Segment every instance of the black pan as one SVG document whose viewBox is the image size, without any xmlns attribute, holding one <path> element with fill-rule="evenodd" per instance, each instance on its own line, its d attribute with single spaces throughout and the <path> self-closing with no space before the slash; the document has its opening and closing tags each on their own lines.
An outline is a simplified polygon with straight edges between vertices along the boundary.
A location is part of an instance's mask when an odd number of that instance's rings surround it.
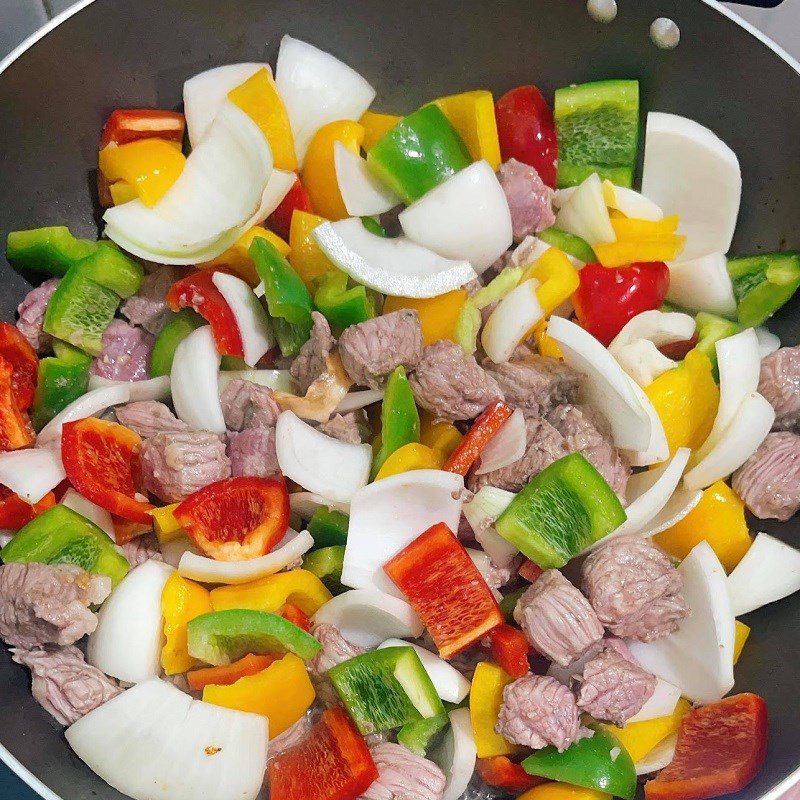
<svg viewBox="0 0 800 800">
<path fill-rule="evenodd" d="M 93 195 L 98 133 L 106 115 L 117 106 L 178 107 L 184 79 L 209 67 L 234 61 L 275 60 L 281 35 L 288 32 L 333 52 L 365 75 L 379 91 L 374 108 L 402 114 L 433 97 L 471 88 L 489 88 L 498 94 L 520 83 L 536 83 L 549 95 L 559 86 L 597 78 L 632 77 L 641 80 L 643 108 L 684 114 L 712 128 L 737 152 L 742 164 L 745 195 L 733 251 L 739 254 L 800 246 L 800 65 L 730 19 L 721 7 L 696 0 L 619 0 L 620 14 L 610 27 L 591 22 L 579 0 L 316 0 L 98 0 L 61 23 L 15 59 L 0 76 L 0 231 L 64 223 L 79 235 L 96 235 L 98 218 Z M 798 698 L 800 639 L 800 594 L 745 618 L 754 630 L 736 672 L 736 690 L 762 693 L 769 705 L 771 736 L 766 767 L 740 798 L 775 797 L 800 765 L 800 705 Z M 0 756 L 47 797 L 77 800 L 121 798 L 72 754 L 54 721 L 30 697 L 28 676 L 0 647 Z M 0 260 L 0 317 L 10 320 L 29 284 Z M 651 21 L 662 14 L 679 22 L 683 41 L 674 53 L 657 50 L 647 36 Z M 797 343 L 798 300 L 779 313 L 771 327 L 787 345 Z M 800 521 L 756 524 L 797 545 Z"/>
</svg>

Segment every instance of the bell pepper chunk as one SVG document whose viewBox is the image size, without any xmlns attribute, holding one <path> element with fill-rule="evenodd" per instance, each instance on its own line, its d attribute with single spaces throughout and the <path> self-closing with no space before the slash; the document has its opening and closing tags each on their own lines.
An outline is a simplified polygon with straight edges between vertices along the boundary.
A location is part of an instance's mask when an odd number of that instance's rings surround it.
<svg viewBox="0 0 800 800">
<path fill-rule="evenodd" d="M 334 330 L 341 331 L 348 327 L 366 321 L 376 315 L 375 298 L 363 285 L 357 284 L 348 289 L 348 275 L 338 270 L 330 270 L 321 280 L 314 296 L 314 304 L 319 312 L 324 315 Z"/>
<path fill-rule="evenodd" d="M 474 90 L 440 98 L 433 101 L 444 113 L 466 145 L 473 160 L 486 160 L 495 171 L 499 168 L 501 161 L 500 148 L 493 96 L 488 90 Z"/>
<path fill-rule="evenodd" d="M 678 731 L 682 719 L 691 708 L 689 702 L 681 698 L 672 713 L 668 715 L 640 722 L 630 722 L 623 728 L 612 725 L 603 725 L 603 727 L 613 734 L 626 750 L 635 763 L 642 759 L 662 741 Z"/>
<path fill-rule="evenodd" d="M 152 377 L 157 377 L 170 374 L 175 352 L 178 346 L 190 333 L 206 324 L 206 320 L 190 308 L 184 308 L 171 316 L 156 338 L 151 355 L 150 366 L 150 373 Z"/>
<path fill-rule="evenodd" d="M 571 297 L 580 285 L 579 273 L 571 263 L 563 251 L 551 246 L 539 259 L 525 271 L 520 282 L 533 278 L 539 281 L 539 285 L 536 291 L 537 298 L 546 316 L 548 316 L 566 300 Z"/>
<path fill-rule="evenodd" d="M 208 590 L 199 584 L 189 580 L 174 571 L 167 580 L 162 591 L 161 604 L 164 623 L 163 632 L 165 639 L 161 654 L 161 664 L 165 674 L 172 675 L 185 672 L 198 662 L 188 654 L 187 627 L 190 620 L 212 610 L 211 602 Z"/>
<path fill-rule="evenodd" d="M 503 699 L 503 689 L 514 680 L 497 665 L 481 661 L 477 666 L 473 678 L 469 698 L 471 724 L 479 759 L 511 755 L 522 749 L 507 740 L 495 731 L 498 718 Z"/>
<path fill-rule="evenodd" d="M 315 291 L 321 279 L 326 275 L 338 269 L 328 258 L 320 248 L 313 234 L 314 229 L 324 222 L 325 218 L 305 210 L 297 209 L 292 216 L 289 234 L 289 241 L 291 252 L 289 259 L 292 267 L 297 273 L 310 291 Z"/>
<path fill-rule="evenodd" d="M 11 363 L 4 358 L 0 356 L 0 452 L 15 450 L 32 445 L 36 438 L 27 413 L 18 407 L 14 394 L 13 379 L 14 369 Z"/>
<path fill-rule="evenodd" d="M 365 741 L 355 728 L 346 711 L 340 707 L 325 711 L 306 737 L 296 746 L 284 751 L 269 761 L 268 771 L 271 796 L 276 800 L 357 800 L 380 775 Z"/>
<path fill-rule="evenodd" d="M 6 256 L 15 269 L 49 274 L 55 276 L 63 276 L 74 265 L 97 250 L 97 242 L 74 237 L 66 226 L 52 226 L 35 229 L 9 232 L 7 239 Z"/>
<path fill-rule="evenodd" d="M 497 401 L 485 409 L 456 447 L 444 465 L 442 469 L 466 476 L 469 470 L 478 458 L 482 451 L 513 413 L 512 409 L 502 401 Z"/>
<path fill-rule="evenodd" d="M 287 602 L 279 611 L 280 616 L 306 632 L 311 633 L 312 627 L 311 618 L 297 606 Z"/>
<path fill-rule="evenodd" d="M 345 545 L 335 545 L 314 550 L 303 557 L 303 568 L 318 577 L 325 587 L 334 595 L 341 594 L 345 589 L 341 583 L 345 549 Z"/>
<path fill-rule="evenodd" d="M 316 695 L 305 665 L 298 656 L 289 653 L 254 675 L 244 675 L 235 682 L 227 685 L 206 685 L 203 689 L 203 701 L 216 705 L 241 711 L 260 714 L 268 718 L 270 737 L 274 738 L 292 726 L 306 713 L 313 703 Z"/>
<path fill-rule="evenodd" d="M 261 655 L 249 654 L 230 664 L 196 669 L 186 672 L 187 683 L 192 691 L 202 691 L 207 685 L 223 686 L 236 683 L 240 678 L 255 674 L 264 670 L 280 658 L 276 655 Z"/>
<path fill-rule="evenodd" d="M 397 450 L 407 444 L 419 441 L 420 431 L 419 415 L 409 381 L 403 366 L 398 366 L 389 377 L 381 408 L 381 422 L 380 445 L 372 463 L 372 475 L 374 479 L 388 458 Z"/>
<path fill-rule="evenodd" d="M 503 624 L 494 629 L 489 633 L 490 645 L 490 652 L 493 659 L 504 671 L 515 679 L 523 676 L 530 671 L 528 656 L 531 647 L 522 631 L 507 624 Z"/>
<path fill-rule="evenodd" d="M 438 736 L 449 724 L 449 717 L 446 711 L 431 718 L 419 720 L 405 724 L 397 733 L 397 742 L 412 752 L 424 758 Z"/>
<path fill-rule="evenodd" d="M 793 296 L 800 284 L 800 251 L 790 251 L 733 259 L 728 262 L 728 271 L 732 281 L 736 300 L 739 322 L 746 327 L 753 327 L 763 324 Z"/>
<path fill-rule="evenodd" d="M 522 795 L 516 800 L 611 800 L 612 795 L 606 792 L 573 785 L 559 781 L 550 781 L 539 784 Z"/>
<path fill-rule="evenodd" d="M 169 505 L 152 509 L 150 513 L 152 517 L 154 530 L 158 539 L 161 544 L 174 540 L 184 535 L 185 532 L 175 517 L 174 512 L 179 504 L 174 503 Z"/>
<path fill-rule="evenodd" d="M 383 306 L 383 314 L 388 314 L 401 309 L 415 309 L 418 313 L 422 329 L 423 341 L 426 346 L 442 339 L 456 340 L 456 327 L 461 311 L 469 296 L 467 291 L 463 289 L 458 289 L 430 298 L 407 298 L 395 296 L 387 296 Z"/>
<path fill-rule="evenodd" d="M 713 365 L 715 378 L 718 379 L 716 343 L 722 339 L 735 335 L 743 330 L 742 326 L 728 319 L 706 312 L 700 312 L 695 316 L 697 341 L 695 345 L 696 349 L 708 357 Z"/>
<path fill-rule="evenodd" d="M 54 417 L 71 403 L 86 392 L 88 386 L 89 370 L 92 358 L 80 350 L 56 339 L 53 344 L 55 356 L 41 359 L 38 364 L 37 384 L 31 414 L 31 420 L 36 431 L 40 430 Z"/>
<path fill-rule="evenodd" d="M 116 294 L 123 299 L 129 298 L 138 292 L 144 276 L 144 270 L 141 265 L 111 242 L 101 241 L 94 252 L 72 267 L 82 275 Z"/>
<path fill-rule="evenodd" d="M 254 226 L 247 231 L 227 250 L 211 261 L 198 264 L 199 269 L 225 269 L 237 275 L 247 282 L 251 287 L 255 287 L 260 281 L 252 260 L 249 255 L 249 248 L 255 238 L 264 238 L 274 246 L 282 256 L 288 257 L 290 253 L 290 246 L 276 234 L 262 226 Z"/>
<path fill-rule="evenodd" d="M 742 652 L 751 632 L 751 628 L 740 621 L 736 619 L 735 624 L 735 632 L 734 651 L 733 662 L 736 666 L 741 656 Z"/>
<path fill-rule="evenodd" d="M 763 765 L 766 754 L 768 721 L 766 704 L 762 698 L 753 694 L 746 693 L 729 697 L 691 711 L 683 717 L 673 760 L 656 777 L 645 784 L 645 800 L 703 800 L 743 789 L 754 779 Z"/>
<path fill-rule="evenodd" d="M 210 598 L 214 611 L 239 608 L 278 613 L 287 603 L 295 606 L 308 615 L 314 615 L 332 596 L 315 574 L 303 569 L 295 569 L 261 578 L 244 584 L 218 587 L 211 591 Z"/>
<path fill-rule="evenodd" d="M 463 437 L 456 427 L 451 423 L 435 419 L 430 413 L 426 412 L 421 414 L 420 427 L 420 443 L 437 452 L 443 461 L 447 460 L 453 452 Z"/>
<path fill-rule="evenodd" d="M 513 761 L 503 754 L 479 759 L 476 764 L 478 773 L 483 781 L 490 786 L 500 788 L 510 793 L 524 792 L 543 783 L 544 779 L 529 775 L 520 764 Z"/>
<path fill-rule="evenodd" d="M 110 205 L 121 205 L 139 198 L 136 188 L 125 180 L 119 180 L 109 185 L 108 190 L 111 201 Z M 109 204 L 101 193 L 101 204 L 105 207 L 109 207 Z M 103 172 L 98 172 L 98 183 L 104 180 Z"/>
<path fill-rule="evenodd" d="M 307 529 L 314 539 L 314 548 L 321 548 L 346 544 L 349 525 L 349 516 L 335 509 L 320 507 L 314 513 L 308 524 Z"/>
<path fill-rule="evenodd" d="M 585 263 L 590 263 L 598 260 L 592 247 L 581 237 L 557 227 L 553 226 L 537 233 L 537 238 L 544 242 Z"/>
<path fill-rule="evenodd" d="M 314 213 L 309 194 L 298 177 L 295 181 L 287 194 L 266 221 L 266 226 L 284 240 L 290 240 L 290 229 L 295 212 Z"/>
<path fill-rule="evenodd" d="M 538 351 L 541 355 L 552 358 L 563 359 L 563 353 L 557 341 L 550 336 L 547 331 L 548 320 L 544 319 L 539 322 L 534 328 L 533 335 Z"/>
<path fill-rule="evenodd" d="M 434 641 L 442 658 L 448 659 L 480 639 L 490 631 L 504 622 L 504 618 L 490 589 L 467 552 L 446 524 L 438 523 L 427 530 L 384 565 L 385 572 L 406 597 L 425 625 Z"/>
<path fill-rule="evenodd" d="M 185 130 L 185 116 L 179 112 L 154 109 L 117 109 L 108 116 L 103 128 L 100 141 L 100 150 L 111 144 L 122 145 L 135 141 L 148 138 L 158 138 L 182 144 Z"/>
<path fill-rule="evenodd" d="M 18 408 L 23 411 L 29 410 L 33 403 L 37 384 L 38 358 L 35 351 L 28 341 L 14 325 L 6 322 L 0 322 L 0 357 L 12 366 L 11 384 L 14 401 Z"/>
<path fill-rule="evenodd" d="M 615 243 L 605 244 L 597 244 L 594 249 L 597 259 L 603 266 L 608 268 L 619 267 L 636 262 L 676 261 L 685 247 L 687 237 L 674 234 L 667 235 L 619 239 Z"/>
<path fill-rule="evenodd" d="M 401 120 L 402 116 L 376 112 L 366 111 L 359 120 L 359 124 L 364 128 L 364 139 L 362 143 L 363 149 L 367 151 L 371 149 L 379 140 Z"/>
<path fill-rule="evenodd" d="M 375 477 L 375 481 L 405 472 L 423 469 L 432 469 L 437 470 L 442 468 L 444 461 L 442 454 L 424 445 L 414 442 L 402 446 L 388 457 L 383 464 Z"/>
<path fill-rule="evenodd" d="M 139 472 L 139 456 L 141 448 L 141 438 L 133 431 L 119 424 L 90 417 L 81 420 L 65 423 L 63 427 L 61 453 L 67 477 L 76 490 L 100 507 L 128 520 L 149 525 L 151 521 L 150 511 L 153 507 L 138 490 L 135 479 Z"/>
<path fill-rule="evenodd" d="M 16 531 L 23 527 L 42 513 L 55 505 L 55 497 L 53 492 L 48 492 L 41 500 L 34 504 L 29 504 L 5 486 L 0 484 L 0 528 Z"/>
</svg>

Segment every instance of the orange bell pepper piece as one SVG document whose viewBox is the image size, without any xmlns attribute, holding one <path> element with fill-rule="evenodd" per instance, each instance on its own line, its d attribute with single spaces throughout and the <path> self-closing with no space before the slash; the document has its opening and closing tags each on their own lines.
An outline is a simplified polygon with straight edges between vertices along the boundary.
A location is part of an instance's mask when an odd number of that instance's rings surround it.
<svg viewBox="0 0 800 800">
<path fill-rule="evenodd" d="M 208 685 L 231 685 L 241 678 L 261 672 L 281 658 L 274 654 L 263 655 L 255 654 L 249 654 L 231 664 L 212 667 L 201 668 L 187 672 L 186 676 L 189 687 L 194 691 L 200 691 Z"/>
</svg>

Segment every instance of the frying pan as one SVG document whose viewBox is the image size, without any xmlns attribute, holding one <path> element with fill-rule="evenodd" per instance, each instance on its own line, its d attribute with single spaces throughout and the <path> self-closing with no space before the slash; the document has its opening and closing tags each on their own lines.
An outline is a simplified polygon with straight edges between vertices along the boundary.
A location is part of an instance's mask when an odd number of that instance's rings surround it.
<svg viewBox="0 0 800 800">
<path fill-rule="evenodd" d="M 800 246 L 800 65 L 712 0 L 620 0 L 620 15 L 610 27 L 592 22 L 580 0 L 404 0 L 159 0 L 98 0 L 62 17 L 36 42 L 23 47 L 0 68 L 0 235 L 19 228 L 66 223 L 76 235 L 96 236 L 98 216 L 94 194 L 98 133 L 107 113 L 119 106 L 178 107 L 184 79 L 209 67 L 234 61 L 275 60 L 281 34 L 289 33 L 329 50 L 364 74 L 378 90 L 374 109 L 406 113 L 427 99 L 462 90 L 487 87 L 498 94 L 518 84 L 536 82 L 548 96 L 559 86 L 600 78 L 639 78 L 643 108 L 684 114 L 710 127 L 730 144 L 741 160 L 745 190 L 733 252 L 741 254 Z M 800 704 L 798 700 L 800 637 L 800 594 L 745 617 L 753 631 L 737 670 L 735 691 L 755 691 L 766 697 L 772 733 L 765 769 L 739 797 L 774 799 L 800 775 Z M 84 766 L 71 751 L 53 720 L 30 696 L 28 675 L 0 646 L 0 757 L 48 800 L 115 800 L 122 797 Z M 0 317 L 10 320 L 30 284 L 0 258 Z M 671 53 L 655 49 L 647 34 L 652 19 L 663 15 L 675 19 L 683 33 L 680 47 Z M 785 344 L 798 343 L 798 301 L 780 311 L 771 326 Z M 783 524 L 752 521 L 754 530 L 766 530 L 795 545 L 800 539 L 800 519 Z"/>
</svg>

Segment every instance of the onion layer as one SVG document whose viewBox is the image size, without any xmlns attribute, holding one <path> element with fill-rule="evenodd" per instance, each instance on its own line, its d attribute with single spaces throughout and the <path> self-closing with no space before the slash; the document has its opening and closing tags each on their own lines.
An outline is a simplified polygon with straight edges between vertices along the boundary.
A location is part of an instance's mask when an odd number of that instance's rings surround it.
<svg viewBox="0 0 800 800">
<path fill-rule="evenodd" d="M 173 400 L 177 416 L 191 428 L 197 430 L 206 430 L 224 435 L 226 428 L 219 396 L 218 375 L 220 360 L 210 326 L 203 326 L 190 333 L 176 348 L 171 371 L 171 381 Z"/>
</svg>

